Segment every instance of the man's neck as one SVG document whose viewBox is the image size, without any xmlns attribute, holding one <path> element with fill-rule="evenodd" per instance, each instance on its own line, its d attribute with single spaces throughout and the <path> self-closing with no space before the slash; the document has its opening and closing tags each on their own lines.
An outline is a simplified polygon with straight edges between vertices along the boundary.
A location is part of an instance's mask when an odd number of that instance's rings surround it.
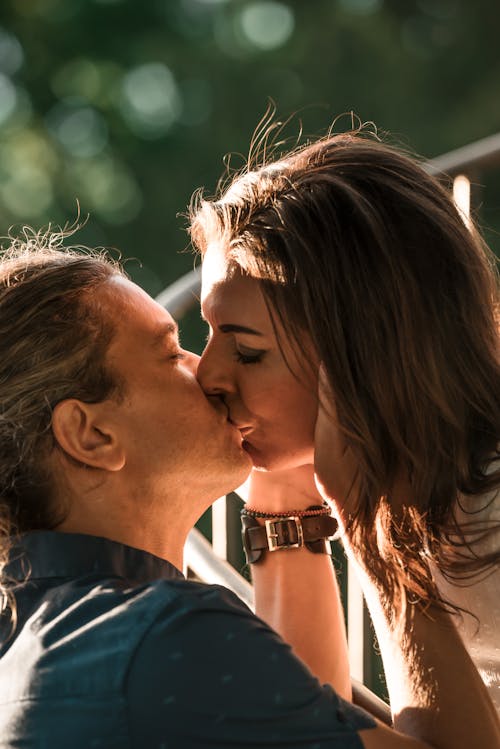
<svg viewBox="0 0 500 749">
<path fill-rule="evenodd" d="M 79 522 L 73 518 L 68 518 L 53 529 L 65 533 L 77 533 L 105 538 L 131 547 L 145 551 L 169 562 L 179 570 L 183 571 L 183 550 L 187 534 L 182 535 L 178 532 L 175 543 L 170 543 L 163 533 L 159 532 L 148 531 L 142 527 L 138 527 L 140 520 L 136 519 L 134 529 L 123 524 L 118 527 L 108 522 L 104 523 L 96 522 L 95 518 L 90 522 Z"/>
<path fill-rule="evenodd" d="M 102 537 L 145 551 L 166 560 L 182 571 L 184 545 L 188 534 L 196 519 L 187 517 L 173 509 L 170 513 L 165 507 L 170 507 L 168 502 L 156 502 L 148 498 L 148 502 L 135 500 L 120 493 L 109 491 L 99 496 L 94 492 L 81 492 L 78 497 L 71 494 L 72 498 L 66 505 L 67 510 L 63 520 L 54 530 L 69 533 L 80 533 Z"/>
</svg>

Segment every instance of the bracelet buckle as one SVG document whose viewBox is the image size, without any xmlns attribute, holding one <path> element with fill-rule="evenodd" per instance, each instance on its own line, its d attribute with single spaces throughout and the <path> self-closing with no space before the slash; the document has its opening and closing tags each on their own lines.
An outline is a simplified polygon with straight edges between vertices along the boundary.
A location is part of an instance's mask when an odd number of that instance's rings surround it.
<svg viewBox="0 0 500 749">
<path fill-rule="evenodd" d="M 265 524 L 268 547 L 270 552 L 294 548 L 299 548 L 304 546 L 304 539 L 301 518 L 297 516 L 289 516 L 274 520 L 265 520 Z M 280 527 L 278 533 L 278 523 Z"/>
</svg>

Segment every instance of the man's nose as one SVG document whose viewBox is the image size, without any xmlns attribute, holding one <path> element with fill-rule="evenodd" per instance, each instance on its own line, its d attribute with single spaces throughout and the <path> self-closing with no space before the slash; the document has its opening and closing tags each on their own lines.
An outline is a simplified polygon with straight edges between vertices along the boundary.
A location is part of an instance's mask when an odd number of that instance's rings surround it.
<svg viewBox="0 0 500 749">
<path fill-rule="evenodd" d="M 231 382 L 231 367 L 227 365 L 227 362 L 222 362 L 218 353 L 217 348 L 209 341 L 198 363 L 197 376 L 200 385 L 207 395 L 224 395 L 235 389 Z"/>
</svg>

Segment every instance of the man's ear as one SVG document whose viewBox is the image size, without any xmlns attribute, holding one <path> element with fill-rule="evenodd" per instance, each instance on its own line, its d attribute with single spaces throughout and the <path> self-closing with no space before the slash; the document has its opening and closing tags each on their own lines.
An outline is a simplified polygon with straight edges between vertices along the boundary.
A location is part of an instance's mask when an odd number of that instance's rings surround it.
<svg viewBox="0 0 500 749">
<path fill-rule="evenodd" d="M 85 403 L 77 399 L 68 399 L 60 402 L 55 406 L 52 416 L 52 430 L 57 442 L 64 452 L 80 463 L 89 466 L 109 471 L 120 471 L 125 464 L 125 453 L 103 411 L 103 404 Z"/>
</svg>

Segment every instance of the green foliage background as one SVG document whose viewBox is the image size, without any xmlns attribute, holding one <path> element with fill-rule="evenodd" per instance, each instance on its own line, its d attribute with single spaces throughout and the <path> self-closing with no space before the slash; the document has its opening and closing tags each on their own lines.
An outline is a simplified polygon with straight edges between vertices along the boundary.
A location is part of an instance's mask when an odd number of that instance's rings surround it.
<svg viewBox="0 0 500 749">
<path fill-rule="evenodd" d="M 79 239 L 83 243 L 118 247 L 126 258 L 140 258 L 126 266 L 134 279 L 154 295 L 193 265 L 192 255 L 183 252 L 187 243 L 183 213 L 194 189 L 202 185 L 212 192 L 223 169 L 223 156 L 228 152 L 245 155 L 254 129 L 271 96 L 283 118 L 296 111 L 307 134 L 323 133 L 337 115 L 352 110 L 363 120 L 371 120 L 422 155 L 431 157 L 499 130 L 500 106 L 499 4 L 486 0 L 282 0 L 275 2 L 238 0 L 2 0 L 0 11 L 0 233 L 5 234 L 12 223 L 63 223 L 76 217 L 76 199 L 89 220 Z M 494 228 L 498 218 L 498 199 L 489 185 L 483 221 Z"/>
</svg>

